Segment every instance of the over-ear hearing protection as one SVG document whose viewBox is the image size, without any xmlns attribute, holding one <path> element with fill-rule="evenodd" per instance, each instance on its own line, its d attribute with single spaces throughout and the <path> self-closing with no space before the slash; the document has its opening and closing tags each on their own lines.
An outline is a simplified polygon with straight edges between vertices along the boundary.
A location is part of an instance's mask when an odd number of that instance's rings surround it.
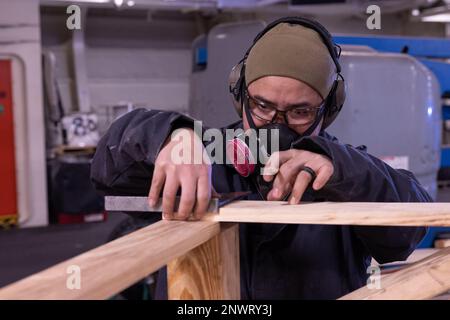
<svg viewBox="0 0 450 320">
<path fill-rule="evenodd" d="M 281 23 L 297 24 L 313 30 L 317 32 L 325 44 L 336 67 L 336 78 L 328 95 L 325 99 L 322 129 L 327 128 L 336 118 L 343 106 L 345 99 L 345 86 L 344 79 L 341 74 L 341 67 L 339 61 L 341 51 L 340 47 L 333 42 L 331 34 L 318 22 L 314 20 L 301 17 L 286 17 L 274 21 L 268 25 L 256 36 L 251 47 L 247 51 L 243 59 L 235 66 L 232 69 L 229 76 L 229 89 L 232 96 L 232 100 L 235 108 L 240 117 L 242 117 L 243 106 L 242 101 L 246 84 L 245 75 L 246 60 L 253 46 L 269 31 L 276 26 Z"/>
</svg>

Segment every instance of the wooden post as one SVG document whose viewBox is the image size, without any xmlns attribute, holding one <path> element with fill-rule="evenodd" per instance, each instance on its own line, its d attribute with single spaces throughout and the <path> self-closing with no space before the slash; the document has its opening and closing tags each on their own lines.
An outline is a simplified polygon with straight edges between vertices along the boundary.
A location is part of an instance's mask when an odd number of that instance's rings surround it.
<svg viewBox="0 0 450 320">
<path fill-rule="evenodd" d="M 174 260 L 167 265 L 168 280 L 168 299 L 184 299 L 182 300 L 199 299 L 205 300 L 212 299 L 221 299 L 240 300 L 240 276 L 239 253 L 239 228 L 238 224 L 230 223 L 222 223 L 220 233 L 208 241 L 180 257 Z"/>
</svg>

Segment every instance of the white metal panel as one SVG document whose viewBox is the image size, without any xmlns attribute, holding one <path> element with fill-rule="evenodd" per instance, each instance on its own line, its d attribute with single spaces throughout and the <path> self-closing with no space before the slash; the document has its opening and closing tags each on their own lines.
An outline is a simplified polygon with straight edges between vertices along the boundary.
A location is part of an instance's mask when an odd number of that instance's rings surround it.
<svg viewBox="0 0 450 320">
<path fill-rule="evenodd" d="M 432 195 L 436 195 L 436 176 L 439 165 L 441 129 L 441 110 L 439 84 L 433 74 L 421 63 L 409 55 L 365 52 L 344 52 L 341 58 L 342 71 L 347 85 L 347 98 L 341 113 L 328 130 L 332 134 L 336 135 L 342 142 L 354 145 L 367 145 L 369 153 L 381 158 L 389 157 L 388 161 L 407 164 L 408 169 L 414 173 L 419 180 Z"/>
</svg>

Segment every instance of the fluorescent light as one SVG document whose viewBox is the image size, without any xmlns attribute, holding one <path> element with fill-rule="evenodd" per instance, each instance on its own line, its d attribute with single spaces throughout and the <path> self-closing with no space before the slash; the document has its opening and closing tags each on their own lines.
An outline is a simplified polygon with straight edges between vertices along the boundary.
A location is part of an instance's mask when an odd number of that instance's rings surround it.
<svg viewBox="0 0 450 320">
<path fill-rule="evenodd" d="M 411 15 L 416 17 L 420 15 L 420 10 L 416 9 L 414 9 L 411 11 Z"/>
<path fill-rule="evenodd" d="M 413 21 L 431 22 L 450 23 L 450 4 L 448 5 L 443 5 L 431 8 L 419 10 L 420 9 L 415 9 L 411 11 L 411 16 Z"/>
<path fill-rule="evenodd" d="M 127 4 L 130 8 L 131 7 L 135 5 L 135 1 L 129 0 L 128 2 L 127 0 Z"/>
<path fill-rule="evenodd" d="M 420 19 L 424 22 L 444 22 L 449 23 L 450 21 L 450 12 L 446 13 L 444 13 L 436 14 L 428 16 L 424 16 Z"/>
</svg>

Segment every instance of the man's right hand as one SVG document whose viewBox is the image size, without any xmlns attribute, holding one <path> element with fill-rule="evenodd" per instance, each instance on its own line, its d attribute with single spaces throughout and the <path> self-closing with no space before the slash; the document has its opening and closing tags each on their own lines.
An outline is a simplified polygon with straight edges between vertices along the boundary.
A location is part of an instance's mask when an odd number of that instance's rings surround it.
<svg viewBox="0 0 450 320">
<path fill-rule="evenodd" d="M 212 188 L 211 177 L 211 164 L 201 141 L 199 137 L 190 129 L 178 129 L 168 139 L 160 151 L 156 160 L 149 195 L 149 202 L 150 206 L 154 206 L 158 201 L 162 191 L 162 199 L 163 215 L 164 219 L 187 220 L 193 212 L 193 219 L 201 219 L 206 212 L 210 201 Z M 181 197 L 178 212 L 174 212 L 175 201 L 177 193 L 181 187 Z M 180 154 L 184 161 L 180 161 Z M 199 159 L 194 159 L 196 154 Z"/>
</svg>

